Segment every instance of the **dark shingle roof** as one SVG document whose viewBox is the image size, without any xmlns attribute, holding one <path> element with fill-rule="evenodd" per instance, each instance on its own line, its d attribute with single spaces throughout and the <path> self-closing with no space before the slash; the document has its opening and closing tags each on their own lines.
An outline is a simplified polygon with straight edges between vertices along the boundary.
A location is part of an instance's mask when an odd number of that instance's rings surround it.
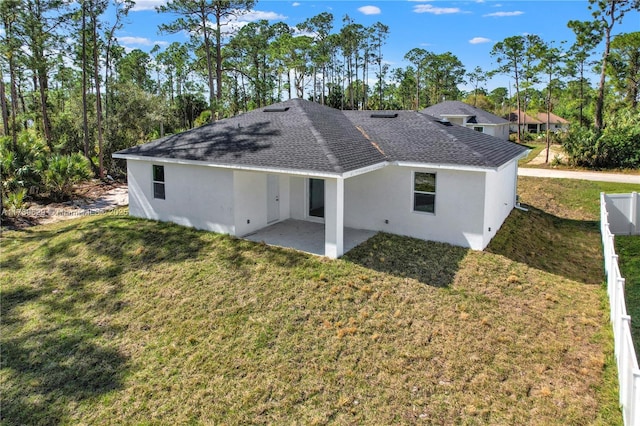
<svg viewBox="0 0 640 426">
<path fill-rule="evenodd" d="M 385 159 L 338 110 L 300 99 L 294 99 L 265 108 L 257 109 L 244 114 L 222 120 L 121 151 L 116 154 L 201 161 L 229 165 L 241 165 L 341 173 L 385 161 Z"/>
<path fill-rule="evenodd" d="M 414 111 L 398 111 L 398 118 L 390 119 L 371 118 L 371 111 L 344 111 L 346 116 L 365 131 L 372 141 L 377 143 L 389 158 L 398 161 L 405 161 L 438 164 L 495 168 L 524 153 L 527 148 L 471 129 L 442 121 L 429 115 Z"/>
<path fill-rule="evenodd" d="M 459 101 L 445 101 L 426 108 L 420 111 L 438 118 L 446 116 L 469 116 L 473 118 L 468 122 L 472 123 L 483 124 L 507 124 L 508 120 L 500 117 L 476 107 Z"/>
<path fill-rule="evenodd" d="M 446 125 L 427 115 L 412 111 L 394 111 L 396 118 L 372 118 L 376 111 L 342 111 L 300 99 L 294 99 L 268 107 L 279 111 L 267 111 L 263 108 L 120 151 L 116 155 L 203 161 L 212 164 L 246 166 L 335 173 L 347 172 L 386 161 L 409 161 L 485 167 L 497 167 L 521 154 L 525 148 L 461 126 Z"/>
</svg>

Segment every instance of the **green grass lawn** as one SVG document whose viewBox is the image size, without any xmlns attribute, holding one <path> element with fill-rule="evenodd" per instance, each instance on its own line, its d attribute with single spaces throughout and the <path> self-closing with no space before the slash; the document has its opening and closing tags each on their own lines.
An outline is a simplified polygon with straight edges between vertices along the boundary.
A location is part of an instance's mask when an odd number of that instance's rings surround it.
<svg viewBox="0 0 640 426">
<path fill-rule="evenodd" d="M 625 278 L 625 299 L 628 313 L 632 319 L 631 325 L 633 341 L 635 346 L 636 354 L 640 354 L 640 236 L 615 236 L 615 242 L 616 252 L 619 257 L 619 264 L 622 276 Z"/>
<path fill-rule="evenodd" d="M 397 424 L 621 424 L 603 277 L 597 210 L 592 209 L 603 187 L 592 183 L 525 178 L 520 180 L 521 201 L 532 206 L 530 212 L 514 211 L 485 253 L 381 233 L 337 261 L 173 225 L 122 217 L 91 217 L 3 234 L 1 242 L 0 405 L 3 424 Z"/>
<path fill-rule="evenodd" d="M 527 142 L 522 144 L 530 150 L 527 156 L 519 160 L 519 166 L 523 167 L 529 167 L 528 163 L 539 155 L 542 150 L 546 148 L 546 143 L 536 142 Z"/>
</svg>

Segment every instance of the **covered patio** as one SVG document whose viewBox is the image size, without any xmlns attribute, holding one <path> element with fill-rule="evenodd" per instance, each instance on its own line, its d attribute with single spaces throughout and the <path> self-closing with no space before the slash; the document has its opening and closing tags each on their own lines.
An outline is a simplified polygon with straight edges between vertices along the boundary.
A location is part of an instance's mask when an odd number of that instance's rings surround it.
<svg viewBox="0 0 640 426">
<path fill-rule="evenodd" d="M 288 219 L 263 228 L 242 238 L 257 242 L 263 242 L 269 245 L 291 248 L 304 252 L 322 256 L 325 256 L 325 224 L 321 223 L 290 219 Z M 376 234 L 376 231 L 361 230 L 345 227 L 343 236 L 344 240 L 344 253 L 361 244 Z"/>
</svg>

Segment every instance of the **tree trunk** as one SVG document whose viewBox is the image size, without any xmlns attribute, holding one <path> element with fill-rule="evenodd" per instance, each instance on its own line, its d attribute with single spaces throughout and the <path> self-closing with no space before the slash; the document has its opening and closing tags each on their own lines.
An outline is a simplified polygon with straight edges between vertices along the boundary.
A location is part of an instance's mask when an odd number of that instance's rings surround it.
<svg viewBox="0 0 640 426">
<path fill-rule="evenodd" d="M 18 84 L 16 88 L 17 92 L 18 100 L 19 98 L 21 106 L 21 110 L 24 114 L 27 111 L 25 97 L 21 88 L 20 84 Z M 27 129 L 29 124 L 26 117 L 23 119 L 22 126 L 23 124 L 23 129 Z M 22 81 L 22 79 L 20 75 L 18 78 L 18 83 Z M 16 108 L 16 112 L 17 114 L 17 110 Z"/>
<path fill-rule="evenodd" d="M 348 71 L 348 88 L 350 95 L 350 109 L 353 110 L 354 108 L 354 100 L 353 79 L 353 68 L 351 56 L 349 56 L 348 68 L 347 73 Z"/>
<path fill-rule="evenodd" d="M 9 136 L 9 118 L 8 109 L 6 101 L 5 86 L 4 79 L 2 71 L 2 67 L 0 67 L 0 109 L 2 118 L 3 132 L 3 136 Z"/>
<path fill-rule="evenodd" d="M 41 65 L 38 70 L 38 77 L 40 97 L 41 108 L 43 129 L 45 140 L 50 150 L 53 150 L 52 134 L 51 127 L 51 123 L 48 114 L 47 101 L 48 103 L 48 79 L 46 70 L 42 69 Z"/>
<path fill-rule="evenodd" d="M 326 64 L 322 63 L 322 70 L 321 97 L 321 104 L 325 106 L 325 92 L 326 88 L 325 84 L 326 78 Z"/>
<path fill-rule="evenodd" d="M 215 114 L 214 90 L 213 69 L 210 46 L 209 35 L 206 16 L 204 9 L 201 12 L 204 41 L 204 45 L 206 53 L 208 77 L 209 95 L 209 105 L 211 113 L 210 121 L 214 121 L 216 119 Z M 220 34 L 220 15 L 219 11 L 216 11 L 216 39 L 218 42 L 216 45 L 216 51 L 218 51 Z M 217 74 L 219 58 L 216 56 L 216 72 Z"/>
<path fill-rule="evenodd" d="M 317 102 L 317 77 L 316 73 L 317 71 L 315 65 L 313 68 L 313 90 L 312 94 L 313 98 L 313 102 Z"/>
<path fill-rule="evenodd" d="M 416 111 L 419 110 L 420 106 L 420 67 L 418 63 L 416 71 Z"/>
<path fill-rule="evenodd" d="M 611 34 L 615 21 L 615 11 L 616 1 L 614 0 L 609 2 L 611 6 L 609 14 L 610 18 L 610 22 L 604 26 L 605 32 L 605 47 L 602 58 L 601 71 L 598 89 L 598 95 L 596 101 L 594 119 L 594 125 L 598 130 L 602 130 L 604 126 L 603 117 L 604 100 L 605 92 L 606 68 L 610 52 Z"/>
<path fill-rule="evenodd" d="M 254 88 L 255 86 L 255 94 L 256 104 L 260 108 L 264 106 L 262 102 L 264 89 L 264 84 L 265 80 L 260 78 L 260 63 L 258 60 L 257 54 L 253 59 L 253 67 L 256 71 L 253 77 L 255 82 Z"/>
<path fill-rule="evenodd" d="M 116 23 L 112 28 L 108 36 L 105 54 L 105 100 L 104 117 L 106 126 L 108 126 L 109 106 L 109 94 L 110 96 L 109 87 L 109 80 L 110 58 L 110 52 L 113 36 L 117 24 L 117 20 Z"/>
<path fill-rule="evenodd" d="M 8 60 L 10 85 L 11 107 L 10 121 L 11 120 L 10 129 L 12 137 L 12 144 L 15 153 L 18 149 L 17 142 L 17 123 L 18 101 L 16 73 L 13 48 L 10 49 Z M 13 37 L 13 26 L 11 22 L 4 22 L 5 31 L 5 35 L 8 41 Z M 1 80 L 0 84 L 5 84 Z"/>
<path fill-rule="evenodd" d="M 382 38 L 380 38 L 380 41 L 378 47 L 378 56 L 377 61 L 378 59 L 379 75 L 379 105 L 378 109 L 380 110 L 384 109 L 383 106 L 383 86 L 382 63 L 382 51 L 381 53 Z"/>
<path fill-rule="evenodd" d="M 82 0 L 82 29 L 81 27 L 82 35 L 82 91 L 83 137 L 84 153 L 85 157 L 91 160 L 89 149 L 88 126 L 88 121 L 87 112 L 88 108 L 87 99 L 87 66 L 86 43 L 86 9 L 85 2 Z"/>
<path fill-rule="evenodd" d="M 222 98 L 222 64 L 223 60 L 222 55 L 222 46 L 220 24 L 221 26 L 221 15 L 219 10 L 216 13 L 216 34 L 215 32 L 216 40 L 216 98 L 219 103 Z"/>
<path fill-rule="evenodd" d="M 516 89 L 517 114 L 517 141 L 521 143 L 521 107 L 519 89 L 519 76 L 518 71 L 517 62 L 514 62 L 515 85 Z"/>
<path fill-rule="evenodd" d="M 18 100 L 18 94 L 15 71 L 15 66 L 12 55 L 9 59 L 10 84 L 11 100 L 11 127 L 12 141 L 14 149 L 17 153 L 18 148 L 17 145 L 17 133 L 18 129 L 17 124 Z"/>
<path fill-rule="evenodd" d="M 367 89 L 368 71 L 367 62 L 368 52 L 369 51 L 365 50 L 363 62 L 363 71 L 362 76 L 363 74 L 362 89 L 362 108 L 363 110 L 367 110 Z"/>
<path fill-rule="evenodd" d="M 92 18 L 93 44 L 94 73 L 95 79 L 96 103 L 96 121 L 98 138 L 99 176 L 100 179 L 104 178 L 103 138 L 102 119 L 102 111 L 100 87 L 100 79 L 98 55 L 97 30 L 97 16 L 93 15 Z"/>
<path fill-rule="evenodd" d="M 584 120 L 583 115 L 584 93 L 584 61 L 580 61 L 580 99 L 579 114 L 580 126 L 582 127 L 584 123 L 583 120 Z"/>
<path fill-rule="evenodd" d="M 551 100 L 551 88 L 552 74 L 550 70 L 549 75 L 549 84 L 547 98 L 547 109 L 546 132 L 546 143 L 547 149 L 546 153 L 545 164 L 548 164 L 549 160 L 550 142 L 550 122 Z"/>
</svg>

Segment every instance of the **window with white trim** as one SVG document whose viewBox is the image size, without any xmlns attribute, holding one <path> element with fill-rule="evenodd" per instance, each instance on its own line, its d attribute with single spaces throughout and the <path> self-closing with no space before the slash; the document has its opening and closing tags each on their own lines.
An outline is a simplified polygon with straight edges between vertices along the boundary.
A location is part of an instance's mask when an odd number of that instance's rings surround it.
<svg viewBox="0 0 640 426">
<path fill-rule="evenodd" d="M 484 127 L 482 126 L 475 126 L 474 125 L 473 130 L 483 133 L 484 131 Z"/>
<path fill-rule="evenodd" d="M 153 165 L 153 195 L 155 199 L 165 199 L 165 183 L 164 170 L 164 166 L 157 165 Z"/>
<path fill-rule="evenodd" d="M 417 212 L 435 213 L 436 181 L 436 173 L 414 172 L 414 193 L 413 210 Z"/>
</svg>

